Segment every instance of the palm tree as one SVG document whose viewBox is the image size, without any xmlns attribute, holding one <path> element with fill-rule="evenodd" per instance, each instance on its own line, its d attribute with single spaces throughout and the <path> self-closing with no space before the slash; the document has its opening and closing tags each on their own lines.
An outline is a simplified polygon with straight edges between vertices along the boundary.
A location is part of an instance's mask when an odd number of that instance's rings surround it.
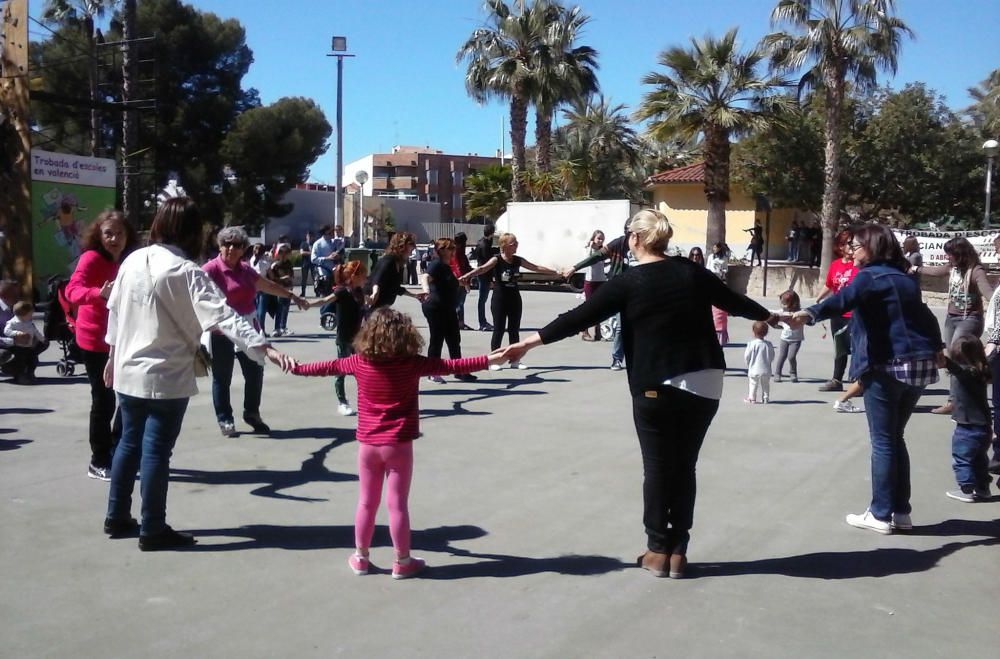
<svg viewBox="0 0 1000 659">
<path fill-rule="evenodd" d="M 512 169 L 508 166 L 495 164 L 487 166 L 465 178 L 465 198 L 466 214 L 469 219 L 482 217 L 494 221 L 504 212 L 508 203 L 511 199 Z"/>
<path fill-rule="evenodd" d="M 496 98 L 510 100 L 510 130 L 512 154 L 512 193 L 514 201 L 524 201 L 526 194 L 524 175 L 526 165 L 525 152 L 528 107 L 535 92 L 535 64 L 539 51 L 543 50 L 548 22 L 545 10 L 548 4 L 540 1 L 528 6 L 527 0 L 516 0 L 510 5 L 504 0 L 485 0 L 484 5 L 487 15 L 486 26 L 476 29 L 458 51 L 456 59 L 460 64 L 467 59 L 466 92 L 479 103 Z"/>
<path fill-rule="evenodd" d="M 599 95 L 584 101 L 577 101 L 562 113 L 566 122 L 556 133 L 555 152 L 558 159 L 556 167 L 563 179 L 564 186 L 573 198 L 605 198 L 636 197 L 643 177 L 642 168 L 644 149 L 642 142 L 629 121 L 625 105 L 612 103 Z"/>
<path fill-rule="evenodd" d="M 994 138 L 1000 134 L 1000 69 L 994 69 L 989 75 L 987 79 L 981 82 L 975 87 L 967 89 L 969 93 L 975 102 L 966 112 L 980 130 L 983 137 L 988 138 Z"/>
<path fill-rule="evenodd" d="M 772 26 L 786 24 L 790 30 L 773 33 L 764 37 L 761 45 L 770 52 L 772 65 L 777 70 L 796 70 L 812 65 L 800 82 L 800 88 L 820 87 L 825 96 L 824 138 L 825 142 L 824 187 L 822 213 L 823 244 L 821 270 L 825 272 L 832 260 L 833 237 L 837 228 L 843 202 L 841 186 L 841 159 L 843 147 L 843 109 L 849 77 L 860 91 L 875 87 L 877 70 L 882 69 L 895 73 L 903 36 L 912 36 L 912 30 L 894 14 L 895 0 L 779 0 L 771 15 Z"/>
<path fill-rule="evenodd" d="M 83 33 L 87 43 L 90 98 L 93 104 L 90 114 L 90 146 L 91 156 L 97 156 L 101 146 L 101 115 L 96 105 L 99 99 L 97 45 L 103 38 L 100 30 L 96 28 L 95 22 L 117 6 L 120 0 L 47 0 L 43 10 L 43 20 L 50 23 L 78 26 Z"/>
<path fill-rule="evenodd" d="M 547 173 L 551 171 L 552 120 L 555 109 L 562 103 L 585 99 L 599 90 L 596 76 L 597 62 L 597 51 L 588 46 L 574 46 L 589 19 L 577 5 L 568 10 L 556 1 L 548 0 L 536 0 L 534 9 L 546 17 L 547 27 L 543 47 L 538 49 L 534 63 L 535 93 L 533 100 L 535 104 L 536 168 L 538 172 Z"/>
<path fill-rule="evenodd" d="M 764 56 L 758 49 L 743 54 L 738 51 L 737 31 L 734 27 L 719 40 L 709 36 L 691 40 L 691 48 L 673 47 L 661 52 L 658 63 L 667 69 L 666 73 L 649 73 L 642 80 L 643 84 L 655 86 L 655 90 L 645 94 L 636 115 L 638 119 L 652 120 L 648 130 L 653 139 L 663 141 L 674 138 L 692 138 L 700 134 L 704 136 L 705 192 L 708 201 L 707 244 L 726 241 L 725 211 L 729 196 L 731 140 L 768 126 L 775 122 L 782 111 L 793 106 L 793 100 L 782 92 L 791 82 L 778 76 L 758 77 L 757 68 Z"/>
</svg>

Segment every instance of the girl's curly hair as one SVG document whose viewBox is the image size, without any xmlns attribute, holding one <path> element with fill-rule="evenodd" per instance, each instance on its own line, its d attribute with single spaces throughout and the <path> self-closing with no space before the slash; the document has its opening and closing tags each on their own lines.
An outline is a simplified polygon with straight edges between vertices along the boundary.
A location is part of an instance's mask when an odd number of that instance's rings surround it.
<svg viewBox="0 0 1000 659">
<path fill-rule="evenodd" d="M 421 353 L 424 345 L 424 340 L 414 325 L 411 317 L 390 307 L 380 307 L 371 313 L 362 325 L 353 343 L 354 350 L 370 361 L 384 361 L 415 356 Z"/>
</svg>

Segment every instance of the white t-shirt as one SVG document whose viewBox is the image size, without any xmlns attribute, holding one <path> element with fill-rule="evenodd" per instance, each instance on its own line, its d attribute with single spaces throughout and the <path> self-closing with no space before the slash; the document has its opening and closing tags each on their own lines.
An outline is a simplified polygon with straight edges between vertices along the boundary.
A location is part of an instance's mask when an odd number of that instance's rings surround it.
<svg viewBox="0 0 1000 659">
<path fill-rule="evenodd" d="M 174 399 L 191 397 L 198 392 L 193 366 L 195 350 L 202 332 L 216 327 L 252 358 L 263 364 L 266 339 L 228 305 L 223 294 L 207 273 L 185 257 L 179 248 L 168 245 L 153 245 L 131 253 L 122 264 L 108 301 L 109 319 L 106 341 L 114 350 L 114 390 L 125 395 L 148 399 Z"/>
<path fill-rule="evenodd" d="M 32 320 L 21 320 L 15 316 L 5 324 L 3 332 L 4 336 L 10 338 L 14 338 L 18 332 L 27 334 L 32 337 L 31 346 L 39 345 L 45 341 L 44 337 Z"/>
</svg>

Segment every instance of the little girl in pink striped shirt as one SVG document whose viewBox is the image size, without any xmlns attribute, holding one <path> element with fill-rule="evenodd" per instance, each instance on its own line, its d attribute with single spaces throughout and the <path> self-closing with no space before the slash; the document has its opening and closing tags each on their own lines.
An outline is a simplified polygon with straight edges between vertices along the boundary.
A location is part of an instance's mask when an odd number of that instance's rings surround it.
<svg viewBox="0 0 1000 659">
<path fill-rule="evenodd" d="M 360 492 L 355 521 L 356 552 L 347 561 L 356 575 L 366 575 L 370 569 L 369 550 L 384 480 L 387 485 L 387 502 L 390 531 L 395 552 L 392 574 L 394 579 L 404 579 L 415 575 L 425 567 L 425 560 L 409 556 L 411 547 L 408 499 L 413 463 L 412 441 L 419 436 L 418 389 L 423 376 L 469 373 L 503 361 L 500 351 L 476 357 L 444 360 L 422 356 L 423 339 L 408 316 L 389 307 L 381 307 L 373 312 L 362 326 L 354 342 L 355 354 L 347 358 L 295 365 L 291 373 L 309 376 L 354 375 L 358 388 L 358 461 Z"/>
</svg>

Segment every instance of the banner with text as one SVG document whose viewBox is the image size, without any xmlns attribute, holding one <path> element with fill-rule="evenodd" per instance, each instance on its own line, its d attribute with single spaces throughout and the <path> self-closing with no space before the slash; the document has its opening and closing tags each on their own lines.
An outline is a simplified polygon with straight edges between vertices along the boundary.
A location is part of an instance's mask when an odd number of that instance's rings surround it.
<svg viewBox="0 0 1000 659">
<path fill-rule="evenodd" d="M 97 215 L 115 205 L 116 185 L 116 165 L 115 160 L 31 150 L 33 247 L 35 276 L 41 288 L 49 277 L 55 274 L 67 274 L 71 272 L 82 251 L 82 242 L 86 229 Z"/>
<path fill-rule="evenodd" d="M 925 265 L 945 265 L 949 263 L 948 258 L 944 251 L 944 244 L 955 237 L 964 237 L 970 242 L 977 252 L 984 266 L 996 268 L 1000 266 L 1000 258 L 994 246 L 994 241 L 1000 234 L 1000 230 L 972 231 L 922 231 L 900 230 L 896 229 L 894 233 L 901 245 L 907 236 L 913 236 L 917 238 L 920 245 L 920 251 Z"/>
</svg>

